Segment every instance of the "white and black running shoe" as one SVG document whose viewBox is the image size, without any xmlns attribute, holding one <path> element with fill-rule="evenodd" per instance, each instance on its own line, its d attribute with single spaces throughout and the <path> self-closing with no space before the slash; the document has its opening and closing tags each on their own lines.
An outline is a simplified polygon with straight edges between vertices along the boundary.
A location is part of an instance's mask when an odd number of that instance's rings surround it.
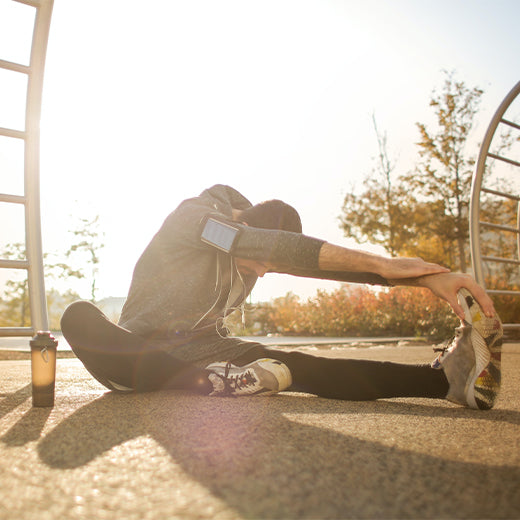
<svg viewBox="0 0 520 520">
<path fill-rule="evenodd" d="M 277 360 L 264 358 L 260 359 L 241 367 L 237 367 L 229 362 L 222 362 L 212 363 L 205 368 L 211 372 L 208 377 L 213 385 L 214 389 L 210 395 L 215 396 L 243 396 L 270 395 L 287 389 L 292 383 L 291 373 L 285 364 Z"/>
</svg>

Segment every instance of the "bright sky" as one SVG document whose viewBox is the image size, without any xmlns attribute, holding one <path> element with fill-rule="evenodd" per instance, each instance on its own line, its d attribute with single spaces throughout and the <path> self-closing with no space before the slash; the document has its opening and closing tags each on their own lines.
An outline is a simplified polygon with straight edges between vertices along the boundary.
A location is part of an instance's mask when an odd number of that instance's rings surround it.
<svg viewBox="0 0 520 520">
<path fill-rule="evenodd" d="M 439 0 L 432 2 L 417 0 L 260 0 L 140 0 L 55 0 L 48 50 L 42 121 L 41 182 L 44 249 L 49 252 L 65 251 L 70 242 L 66 232 L 74 226 L 74 216 L 99 215 L 105 238 L 98 281 L 99 297 L 126 295 L 136 260 L 166 216 L 183 200 L 218 182 L 232 185 L 254 202 L 278 197 L 293 205 L 301 212 L 305 233 L 351 247 L 356 244 L 342 236 L 337 220 L 345 193 L 358 185 L 373 168 L 377 145 L 370 117 L 375 113 L 379 129 L 387 132 L 389 153 L 398 159 L 398 171 L 408 172 L 417 161 L 417 122 L 432 123 L 434 115 L 428 104 L 433 90 L 444 83 L 443 69 L 456 71 L 456 79 L 485 90 L 474 138 L 480 141 L 498 104 L 519 79 L 520 32 L 520 3 L 516 0 Z M 32 8 L 0 0 L 0 58 L 16 61 L 18 55 L 27 56 L 26 19 Z M 252 300 L 266 300 L 292 291 L 304 297 L 312 296 L 318 288 L 331 289 L 337 284 L 268 274 L 255 288 Z M 16 73 L 0 75 L 0 126 L 23 127 L 24 85 Z M 1 244 L 15 240 L 23 227 L 3 212 Z M 23 190 L 5 167 L 0 170 L 0 192 Z M 0 161 L 10 157 L 0 142 Z M 88 297 L 88 288 L 82 287 L 82 296 Z"/>
</svg>

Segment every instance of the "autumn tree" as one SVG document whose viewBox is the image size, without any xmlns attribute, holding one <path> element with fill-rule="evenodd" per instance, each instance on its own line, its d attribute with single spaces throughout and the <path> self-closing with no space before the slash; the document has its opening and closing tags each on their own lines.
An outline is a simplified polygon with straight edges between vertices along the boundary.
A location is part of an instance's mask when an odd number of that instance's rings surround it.
<svg viewBox="0 0 520 520">
<path fill-rule="evenodd" d="M 388 160 L 386 134 L 380 135 L 374 120 L 379 152 L 378 163 L 371 176 L 364 180 L 362 194 L 350 193 L 345 198 L 340 219 L 345 234 L 361 242 L 368 241 L 382 245 L 390 255 L 420 256 L 463 272 L 467 271 L 469 255 L 468 239 L 469 235 L 469 206 L 471 186 L 475 157 L 468 152 L 469 139 L 483 91 L 477 87 L 469 88 L 462 82 L 454 80 L 453 73 L 447 73 L 440 92 L 433 91 L 430 103 L 436 117 L 436 126 L 432 129 L 425 124 L 417 123 L 420 136 L 418 143 L 420 162 L 413 173 L 395 175 L 395 164 Z"/>
<path fill-rule="evenodd" d="M 352 191 L 345 196 L 340 217 L 340 226 L 346 235 L 354 238 L 360 242 L 367 242 L 382 245 L 391 256 L 396 256 L 401 252 L 403 245 L 409 241 L 413 235 L 413 231 L 410 227 L 409 208 L 414 205 L 414 201 L 395 176 L 394 172 L 396 164 L 395 160 L 390 158 L 387 147 L 387 134 L 379 131 L 374 114 L 372 119 L 378 147 L 378 153 L 372 173 L 364 179 L 362 192 L 358 194 Z"/>
<path fill-rule="evenodd" d="M 469 211 L 470 191 L 476 156 L 467 153 L 468 141 L 483 92 L 479 87 L 469 88 L 461 81 L 456 81 L 451 73 L 445 73 L 446 77 L 441 92 L 434 91 L 430 104 L 435 113 L 437 125 L 435 129 L 428 128 L 425 124 L 417 123 L 421 139 L 417 142 L 421 161 L 414 173 L 404 178 L 408 185 L 428 204 L 436 208 L 434 217 L 422 231 L 422 240 L 429 240 L 433 236 L 448 247 L 447 265 L 466 273 L 468 267 Z"/>
</svg>

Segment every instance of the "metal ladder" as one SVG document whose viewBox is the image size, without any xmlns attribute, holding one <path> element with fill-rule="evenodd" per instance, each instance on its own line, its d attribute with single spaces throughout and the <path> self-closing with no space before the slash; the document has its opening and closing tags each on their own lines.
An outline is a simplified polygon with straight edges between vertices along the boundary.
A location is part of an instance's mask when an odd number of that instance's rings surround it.
<svg viewBox="0 0 520 520">
<path fill-rule="evenodd" d="M 505 113 L 520 94 L 520 82 L 518 82 L 502 101 L 490 122 L 481 146 L 474 177 L 472 182 L 470 206 L 470 242 L 473 270 L 476 280 L 485 288 L 484 267 L 485 262 L 516 265 L 520 268 L 520 194 L 508 193 L 498 190 L 483 187 L 482 183 L 488 161 L 499 161 L 515 168 L 520 168 L 520 162 L 511 158 L 491 152 L 493 140 L 499 127 L 510 128 L 514 132 L 520 131 L 520 124 L 504 118 Z M 517 214 L 516 226 L 508 226 L 481 220 L 481 196 L 482 192 L 491 195 L 499 200 L 507 199 L 516 202 Z M 494 231 L 516 234 L 516 258 L 506 258 L 482 255 L 482 233 L 490 233 Z M 487 289 L 488 294 L 520 296 L 520 290 L 509 290 Z M 504 325 L 504 329 L 520 329 L 520 323 L 509 323 Z"/>
<path fill-rule="evenodd" d="M 0 59 L 0 68 L 20 74 L 24 74 L 28 76 L 26 97 L 25 130 L 0 128 L 0 135 L 12 139 L 24 141 L 24 195 L 0 194 L 0 203 L 23 205 L 25 209 L 25 238 L 26 260 L 10 260 L 0 259 L 0 268 L 27 270 L 31 319 L 31 327 L 0 327 L 0 336 L 32 336 L 37 330 L 48 330 L 48 318 L 44 279 L 40 210 L 40 123 L 44 70 L 50 24 L 54 0 L 11 0 L 35 8 L 35 15 L 29 66 Z"/>
</svg>

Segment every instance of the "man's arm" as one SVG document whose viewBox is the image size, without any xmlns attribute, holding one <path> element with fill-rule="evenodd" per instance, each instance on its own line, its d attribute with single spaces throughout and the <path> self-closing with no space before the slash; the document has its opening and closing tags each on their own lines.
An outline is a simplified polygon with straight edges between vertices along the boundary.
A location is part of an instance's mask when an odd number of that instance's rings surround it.
<svg viewBox="0 0 520 520">
<path fill-rule="evenodd" d="M 389 280 L 394 279 L 404 279 L 439 273 L 448 273 L 449 269 L 433 263 L 429 263 L 419 258 L 389 258 L 363 251 L 346 248 L 325 242 L 320 249 L 319 258 L 319 268 L 324 270 L 335 271 L 370 272 L 375 273 Z"/>
<path fill-rule="evenodd" d="M 429 263 L 419 258 L 388 258 L 366 252 L 345 248 L 324 242 L 319 255 L 319 265 L 320 269 L 335 271 L 374 272 L 387 279 L 390 284 L 428 288 L 438 297 L 448 302 L 458 317 L 464 320 L 464 312 L 457 299 L 457 292 L 462 288 L 468 289 L 475 298 L 487 316 L 492 317 L 495 313 L 493 302 L 482 287 L 468 274 L 452 273 L 448 269 L 433 263 Z"/>
</svg>

